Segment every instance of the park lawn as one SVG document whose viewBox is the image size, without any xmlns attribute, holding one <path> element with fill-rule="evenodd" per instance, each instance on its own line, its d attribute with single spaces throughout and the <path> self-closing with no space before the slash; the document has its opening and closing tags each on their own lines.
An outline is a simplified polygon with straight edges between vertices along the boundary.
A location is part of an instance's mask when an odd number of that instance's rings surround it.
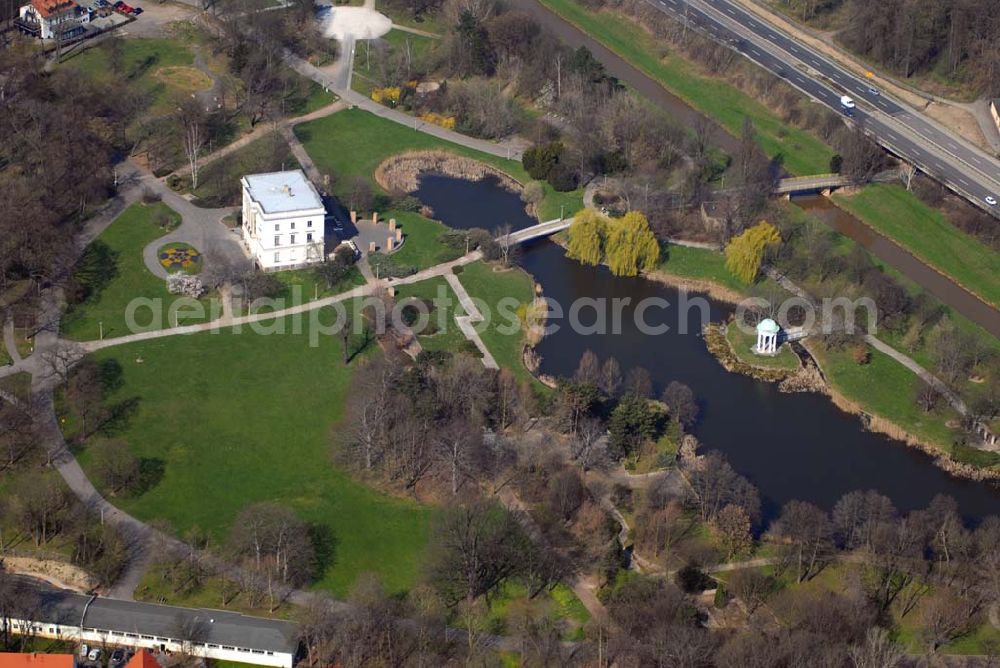
<svg viewBox="0 0 1000 668">
<path fill-rule="evenodd" d="M 180 39 L 165 38 L 120 39 L 122 51 L 122 76 L 116 76 L 111 67 L 108 50 L 99 46 L 90 48 L 73 56 L 65 62 L 65 66 L 79 70 L 99 80 L 111 80 L 123 78 L 140 93 L 151 96 L 151 112 L 158 115 L 169 112 L 176 104 L 175 99 L 180 96 L 187 97 L 196 92 L 211 89 L 212 81 L 208 75 L 194 67 L 194 54 L 190 46 Z"/>
<path fill-rule="evenodd" d="M 527 599 L 528 589 L 521 581 L 507 581 L 500 588 L 496 595 L 489 600 L 489 608 L 487 616 L 487 627 L 494 633 L 501 635 L 509 634 L 513 631 L 509 626 L 509 619 L 516 606 L 530 605 L 543 607 L 553 619 L 561 621 L 564 625 L 564 639 L 569 641 L 582 640 L 584 636 L 584 626 L 590 621 L 591 616 L 571 588 L 562 583 L 557 584 L 551 591 L 543 591 L 533 599 Z"/>
<path fill-rule="evenodd" d="M 367 179 L 376 190 L 380 190 L 372 177 L 376 168 L 385 159 L 400 152 L 418 150 L 446 150 L 482 161 L 501 169 L 523 184 L 531 180 L 520 163 L 467 148 L 409 128 L 358 109 L 349 109 L 323 118 L 297 125 L 294 130 L 321 173 L 331 175 L 334 194 L 344 200 L 354 177 L 361 176 Z M 539 207 L 543 221 L 559 215 L 551 213 L 562 205 L 567 216 L 582 207 L 582 189 L 567 193 L 557 193 L 547 184 L 543 184 L 545 197 Z"/>
<path fill-rule="evenodd" d="M 896 241 L 919 258 L 992 305 L 1000 307 L 1000 255 L 972 237 L 964 233 L 949 223 L 943 214 L 926 205 L 899 184 L 870 184 L 854 195 L 833 195 L 835 202 L 876 230 Z"/>
<path fill-rule="evenodd" d="M 926 415 L 915 403 L 916 375 L 883 353 L 870 348 L 871 360 L 868 364 L 860 365 L 855 362 L 850 350 L 836 351 L 819 344 L 807 346 L 820 366 L 824 375 L 833 388 L 867 412 L 889 421 L 944 453 L 951 454 L 956 433 L 945 424 L 952 419 L 956 425 L 960 417 L 944 400 L 936 410 Z"/>
<path fill-rule="evenodd" d="M 352 267 L 346 276 L 331 288 L 322 277 L 318 276 L 314 270 L 308 268 L 287 270 L 274 272 L 274 276 L 285 285 L 284 291 L 275 298 L 284 304 L 278 308 L 284 308 L 339 294 L 366 283 L 358 267 Z"/>
<path fill-rule="evenodd" d="M 398 304 L 409 298 L 433 301 L 429 315 L 428 326 L 422 329 L 427 334 L 418 334 L 419 343 L 425 351 L 444 351 L 457 353 L 467 340 L 455 321 L 455 315 L 465 315 L 456 296 L 447 282 L 443 277 L 437 277 L 414 284 L 400 286 L 397 290 L 396 300 Z"/>
<path fill-rule="evenodd" d="M 739 136 L 745 118 L 749 117 L 754 123 L 759 143 L 770 158 L 781 157 L 785 168 L 792 174 L 803 175 L 827 173 L 834 151 L 818 138 L 803 130 L 789 126 L 776 114 L 765 105 L 726 82 L 703 73 L 696 64 L 675 53 L 659 56 L 665 50 L 640 24 L 612 11 L 597 12 L 587 9 L 575 0 L 541 0 L 542 4 L 593 37 L 699 111 L 716 120 L 733 136 Z"/>
<path fill-rule="evenodd" d="M 478 333 L 500 366 L 509 370 L 519 379 L 537 383 L 524 365 L 522 359 L 524 340 L 523 325 L 519 316 L 519 310 L 531 304 L 534 299 L 534 281 L 526 272 L 519 268 L 495 271 L 494 266 L 481 261 L 466 265 L 458 277 L 460 282 L 473 299 L 485 320 L 474 325 Z"/>
<path fill-rule="evenodd" d="M 797 357 L 787 344 L 782 344 L 775 356 L 757 355 L 750 350 L 756 345 L 756 334 L 744 332 L 734 324 L 727 326 L 726 337 L 734 354 L 743 362 L 752 366 L 770 369 L 780 369 L 792 371 L 796 370 L 801 366 Z"/>
<path fill-rule="evenodd" d="M 306 80 L 305 88 L 306 94 L 290 108 L 287 109 L 291 116 L 299 116 L 306 115 L 336 102 L 340 98 L 335 94 L 326 90 L 322 85 L 311 79 L 307 79 L 295 73 L 300 79 Z"/>
<path fill-rule="evenodd" d="M 331 462 L 332 439 L 341 420 L 351 377 L 365 353 L 348 367 L 343 364 L 339 337 L 318 337 L 319 346 L 310 346 L 311 314 L 304 315 L 301 335 L 294 333 L 296 317 L 270 321 L 262 327 L 163 338 L 102 350 L 97 359 L 118 359 L 124 368 L 123 385 L 108 401 L 138 398 L 138 408 L 120 435 L 151 471 L 162 470 L 162 477 L 140 495 L 115 498 L 115 503 L 143 520 L 164 519 L 180 536 L 195 528 L 208 532 L 216 544 L 223 540 L 238 511 L 254 502 L 271 501 L 289 506 L 326 536 L 331 554 L 325 559 L 315 586 L 343 596 L 361 572 L 375 572 L 390 592 L 406 591 L 417 580 L 427 541 L 432 509 L 407 500 L 392 498 L 354 481 Z M 81 463 L 91 474 L 88 447 L 80 455 Z M 286 330 L 265 334 L 267 326 Z M 331 313 L 324 313 L 321 322 L 332 321 Z"/>
<path fill-rule="evenodd" d="M 662 244 L 661 249 L 661 260 L 657 270 L 678 277 L 712 282 L 741 294 L 748 292 L 748 286 L 743 283 L 729 272 L 725 265 L 725 257 L 723 253 L 708 249 L 691 247 L 672 244 Z"/>
<path fill-rule="evenodd" d="M 396 265 L 411 267 L 418 271 L 459 257 L 462 253 L 443 244 L 438 239 L 442 234 L 449 231 L 448 227 L 437 221 L 429 219 L 417 213 L 401 211 L 388 211 L 381 217 L 385 219 L 394 218 L 404 234 L 404 243 L 391 256 Z M 386 235 L 390 234 L 386 227 Z"/>
<path fill-rule="evenodd" d="M 153 221 L 158 214 L 165 214 L 179 222 L 179 215 L 163 203 L 147 204 L 137 203 L 127 208 L 96 240 L 107 245 L 115 255 L 116 273 L 104 288 L 81 303 L 69 305 L 61 321 L 61 333 L 67 338 L 78 340 L 91 340 L 99 338 L 102 324 L 104 338 L 122 336 L 137 331 L 157 330 L 173 324 L 174 316 L 169 311 L 171 304 L 180 304 L 178 296 L 167 292 L 165 281 L 149 271 L 143 260 L 143 248 L 167 232 Z M 204 311 L 200 314 L 187 315 L 184 307 L 179 311 L 176 324 L 181 325 L 207 321 L 212 314 L 210 300 L 203 298 L 198 302 Z M 135 315 L 136 325 L 134 330 L 126 326 L 126 310 L 131 301 L 142 297 L 151 306 L 138 308 Z M 194 306 L 195 302 L 187 298 L 187 305 Z"/>
<path fill-rule="evenodd" d="M 209 208 L 218 208 L 228 206 L 238 206 L 241 202 L 241 178 L 247 174 L 256 174 L 298 169 L 301 167 L 283 138 L 276 132 L 255 140 L 236 150 L 203 166 L 200 170 L 198 187 L 193 193 L 196 198 L 193 202 L 197 206 Z M 191 185 L 188 178 L 187 185 Z"/>
</svg>

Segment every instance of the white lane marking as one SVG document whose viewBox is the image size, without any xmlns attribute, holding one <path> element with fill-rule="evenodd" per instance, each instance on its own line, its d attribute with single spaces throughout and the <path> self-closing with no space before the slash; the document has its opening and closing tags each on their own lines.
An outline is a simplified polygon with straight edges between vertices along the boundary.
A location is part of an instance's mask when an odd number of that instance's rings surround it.
<svg viewBox="0 0 1000 668">
<path fill-rule="evenodd" d="M 970 185 L 963 177 L 959 176 L 958 179 L 961 183 L 967 187 L 970 187 Z"/>
<path fill-rule="evenodd" d="M 735 14 L 731 8 L 726 6 L 725 11 L 731 15 L 735 16 Z"/>
</svg>

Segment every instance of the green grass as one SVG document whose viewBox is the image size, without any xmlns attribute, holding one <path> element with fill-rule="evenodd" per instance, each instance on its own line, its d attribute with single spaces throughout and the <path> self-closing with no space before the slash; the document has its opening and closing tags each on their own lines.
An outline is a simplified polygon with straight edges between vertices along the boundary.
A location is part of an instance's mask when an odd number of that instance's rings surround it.
<svg viewBox="0 0 1000 668">
<path fill-rule="evenodd" d="M 162 68 L 193 67 L 194 54 L 190 47 L 178 39 L 154 38 L 120 40 L 122 51 L 122 75 L 118 78 L 112 70 L 108 50 L 99 46 L 85 50 L 67 60 L 64 66 L 74 68 L 100 80 L 123 78 L 140 93 L 151 97 L 151 111 L 158 114 L 169 112 L 175 105 L 175 97 L 180 95 L 187 96 L 202 88 L 184 85 L 183 80 L 177 77 L 159 78 Z"/>
<path fill-rule="evenodd" d="M 521 324 L 517 319 L 518 307 L 532 303 L 534 296 L 532 278 L 525 272 L 518 268 L 494 272 L 494 266 L 481 262 L 477 262 L 465 266 L 458 279 L 476 303 L 485 320 L 475 326 L 483 341 L 501 367 L 507 368 L 521 380 L 533 380 L 532 376 L 524 366 L 522 360 L 524 337 Z"/>
<path fill-rule="evenodd" d="M 806 131 L 788 126 L 767 106 L 728 83 L 700 72 L 696 65 L 674 52 L 660 58 L 664 49 L 642 26 L 614 12 L 597 12 L 586 9 L 574 0 L 541 0 L 543 4 L 593 37 L 696 109 L 716 120 L 734 136 L 739 136 L 745 117 L 750 117 L 756 127 L 759 143 L 769 157 L 781 156 L 788 171 L 794 174 L 807 175 L 828 172 L 832 149 Z"/>
<path fill-rule="evenodd" d="M 456 297 L 444 278 L 440 277 L 409 285 L 399 286 L 397 293 L 397 303 L 412 298 L 433 301 L 429 315 L 429 325 L 423 330 L 428 335 L 421 335 L 418 340 L 424 350 L 456 352 L 467 340 L 454 320 L 455 316 L 464 314 Z"/>
<path fill-rule="evenodd" d="M 951 454 L 955 432 L 945 425 L 947 421 L 959 419 L 953 408 L 943 406 L 930 413 L 924 413 L 916 404 L 914 398 L 915 375 L 906 368 L 881 352 L 870 348 L 871 360 L 869 364 L 860 365 L 855 362 L 850 350 L 840 351 L 829 350 L 820 344 L 809 347 L 831 385 L 847 398 L 861 406 L 865 411 L 889 420 L 926 443 Z"/>
<path fill-rule="evenodd" d="M 498 593 L 489 601 L 488 626 L 492 631 L 499 634 L 510 633 L 509 618 L 514 605 L 532 604 L 542 606 L 552 618 L 562 621 L 566 624 L 564 639 L 569 640 L 583 640 L 583 628 L 590 620 L 590 614 L 570 588 L 561 582 L 550 591 L 541 592 L 533 599 L 527 599 L 528 589 L 522 582 L 508 581 L 503 585 Z"/>
<path fill-rule="evenodd" d="M 220 579 L 214 576 L 205 578 L 196 586 L 175 593 L 160 564 L 154 562 L 147 570 L 135 592 L 136 600 L 161 604 L 193 608 L 216 609 L 223 608 L 223 589 Z M 226 591 L 227 602 L 224 609 L 252 616 L 263 616 L 284 619 L 295 619 L 298 612 L 301 616 L 302 609 L 290 603 L 281 604 L 273 612 L 269 611 L 266 604 L 255 608 L 250 606 L 248 599 L 243 591 L 233 597 L 231 589 Z"/>
<path fill-rule="evenodd" d="M 725 258 L 722 253 L 714 250 L 669 244 L 661 245 L 661 260 L 658 270 L 674 276 L 703 281 L 710 281 L 738 293 L 743 294 L 748 291 L 748 287 L 731 274 L 725 266 Z"/>
<path fill-rule="evenodd" d="M 343 279 L 331 288 L 327 284 L 325 280 L 320 277 L 311 269 L 297 269 L 274 272 L 274 276 L 285 285 L 285 289 L 276 298 L 285 300 L 287 306 L 304 303 L 345 292 L 366 282 L 357 267 L 353 267 Z"/>
<path fill-rule="evenodd" d="M 743 331 L 732 323 L 727 329 L 726 336 L 735 355 L 744 363 L 759 367 L 771 369 L 781 369 L 794 371 L 800 367 L 797 356 L 793 353 L 788 345 L 782 345 L 775 356 L 757 355 L 750 350 L 756 345 L 756 335 Z"/>
<path fill-rule="evenodd" d="M 332 104 L 338 100 L 338 96 L 331 92 L 327 92 L 322 85 L 313 80 L 309 79 L 305 85 L 305 96 L 288 110 L 292 116 L 297 116 L 306 115 Z"/>
<path fill-rule="evenodd" d="M 78 340 L 90 340 L 99 338 L 101 322 L 105 338 L 121 336 L 132 332 L 126 325 L 126 309 L 134 298 L 154 299 L 154 308 L 139 308 L 134 319 L 141 325 L 135 330 L 160 329 L 173 323 L 168 308 L 178 297 L 167 292 L 164 280 L 152 274 L 145 265 L 142 255 L 143 248 L 164 234 L 165 230 L 153 222 L 158 215 L 167 215 L 179 221 L 178 214 L 162 203 L 147 205 L 139 203 L 130 206 L 98 237 L 98 241 L 107 245 L 115 255 L 116 274 L 101 291 L 83 302 L 69 306 L 61 322 L 62 336 Z M 186 316 L 181 311 L 176 322 L 181 325 L 204 321 L 210 317 L 208 300 L 201 299 L 206 314 Z M 159 322 L 150 320 L 157 314 Z"/>
<path fill-rule="evenodd" d="M 374 571 L 390 591 L 404 591 L 415 582 L 424 552 L 432 510 L 409 501 L 384 496 L 354 481 L 331 462 L 331 438 L 344 414 L 344 401 L 357 361 L 347 368 L 342 364 L 339 339 L 320 336 L 318 347 L 310 347 L 307 320 L 301 334 L 292 334 L 295 318 L 279 321 L 289 333 L 258 334 L 245 327 L 240 335 L 229 330 L 143 342 L 101 351 L 99 359 L 117 358 L 124 368 L 124 384 L 109 400 L 137 397 L 139 407 L 121 435 L 152 470 L 162 469 L 162 478 L 141 496 L 116 498 L 116 503 L 143 520 L 162 519 L 181 535 L 195 527 L 210 533 L 215 543 L 223 539 L 237 513 L 252 502 L 273 501 L 288 505 L 306 520 L 332 532 L 333 554 L 316 585 L 343 596 L 360 572 Z M 90 466 L 88 449 L 79 455 L 86 471 Z M 331 322 L 334 316 L 326 312 L 322 322 Z M 141 366 L 132 360 L 143 357 Z"/>
<path fill-rule="evenodd" d="M 1000 306 L 1000 255 L 975 239 L 950 224 L 943 214 L 922 203 L 916 196 L 896 184 L 870 184 L 854 195 L 834 195 L 835 202 L 881 233 L 891 238 L 922 260 L 994 306 Z"/>
<path fill-rule="evenodd" d="M 431 220 L 416 213 L 397 211 L 389 211 L 382 215 L 383 219 L 395 218 L 404 233 L 404 244 L 392 255 L 393 261 L 399 265 L 405 265 L 420 270 L 457 258 L 460 253 L 438 241 L 438 237 L 450 229 L 438 221 Z M 386 226 L 386 235 L 390 234 Z"/>
<path fill-rule="evenodd" d="M 378 189 L 372 176 L 378 164 L 392 155 L 409 150 L 446 150 L 483 161 L 504 171 L 523 184 L 531 180 L 519 162 L 502 158 L 457 145 L 417 131 L 358 109 L 349 109 L 324 118 L 297 125 L 294 130 L 321 173 L 331 175 L 334 194 L 343 199 L 349 190 L 353 177 L 361 176 L 369 180 L 374 188 Z M 568 193 L 555 193 L 546 183 L 545 198 L 539 207 L 543 221 L 557 216 L 561 204 L 564 208 L 567 216 L 582 207 L 582 189 Z"/>
<path fill-rule="evenodd" d="M 301 167 L 283 138 L 277 132 L 256 140 L 237 150 L 207 164 L 199 171 L 199 186 L 194 192 L 196 205 L 208 208 L 240 205 L 241 201 L 241 177 L 247 174 L 264 173 L 297 169 Z"/>
</svg>

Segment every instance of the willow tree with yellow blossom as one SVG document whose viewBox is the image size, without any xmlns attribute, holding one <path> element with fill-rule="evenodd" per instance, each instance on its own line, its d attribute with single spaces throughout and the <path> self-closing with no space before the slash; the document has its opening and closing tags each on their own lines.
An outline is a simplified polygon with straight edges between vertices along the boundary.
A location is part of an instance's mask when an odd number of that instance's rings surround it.
<svg viewBox="0 0 1000 668">
<path fill-rule="evenodd" d="M 586 209 L 577 213 L 568 231 L 568 240 L 566 252 L 569 257 L 585 264 L 598 265 L 603 259 L 605 235 L 607 231 L 608 219 L 592 209 Z"/>
<path fill-rule="evenodd" d="M 777 245 L 781 240 L 780 235 L 774 226 L 766 221 L 762 221 L 756 225 L 747 229 L 741 234 L 731 239 L 725 249 L 726 267 L 733 275 L 746 284 L 751 284 L 756 280 L 762 264 L 764 254 L 768 247 Z"/>
<path fill-rule="evenodd" d="M 629 211 L 622 219 L 609 221 L 605 247 L 606 262 L 613 274 L 620 276 L 635 276 L 642 272 L 649 272 L 657 267 L 660 257 L 660 246 L 649 225 L 647 218 L 641 212 Z"/>
</svg>

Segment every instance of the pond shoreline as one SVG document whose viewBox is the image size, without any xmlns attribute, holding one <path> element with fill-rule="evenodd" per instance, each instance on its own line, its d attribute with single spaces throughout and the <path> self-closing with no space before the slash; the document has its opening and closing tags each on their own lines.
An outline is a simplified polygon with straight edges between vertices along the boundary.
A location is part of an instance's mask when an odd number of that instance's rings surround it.
<svg viewBox="0 0 1000 668">
<path fill-rule="evenodd" d="M 864 429 L 887 436 L 930 457 L 934 465 L 955 477 L 1000 486 L 1000 471 L 983 469 L 955 461 L 937 447 L 917 437 L 890 419 L 865 410 L 861 405 L 845 396 L 830 383 L 819 362 L 806 344 L 802 346 L 815 366 L 811 372 L 807 363 L 795 373 L 780 370 L 755 367 L 738 360 L 734 363 L 725 361 L 720 344 L 710 342 L 710 334 L 705 333 L 706 348 L 727 372 L 747 376 L 762 382 L 778 383 L 780 392 L 813 392 L 827 396 L 840 411 L 859 418 Z M 658 270 L 647 274 L 641 274 L 641 278 L 672 287 L 704 293 L 713 299 L 731 305 L 736 305 L 746 297 L 732 289 L 707 279 L 690 279 Z M 528 371 L 540 382 L 550 387 L 555 387 L 554 379 L 534 372 L 525 364 Z M 723 335 L 721 344 L 735 358 L 730 346 Z M 565 252 L 565 240 L 553 239 Z M 705 331 L 714 326 L 717 330 L 719 325 L 709 323 Z M 524 354 L 521 362 L 526 361 Z"/>
</svg>

